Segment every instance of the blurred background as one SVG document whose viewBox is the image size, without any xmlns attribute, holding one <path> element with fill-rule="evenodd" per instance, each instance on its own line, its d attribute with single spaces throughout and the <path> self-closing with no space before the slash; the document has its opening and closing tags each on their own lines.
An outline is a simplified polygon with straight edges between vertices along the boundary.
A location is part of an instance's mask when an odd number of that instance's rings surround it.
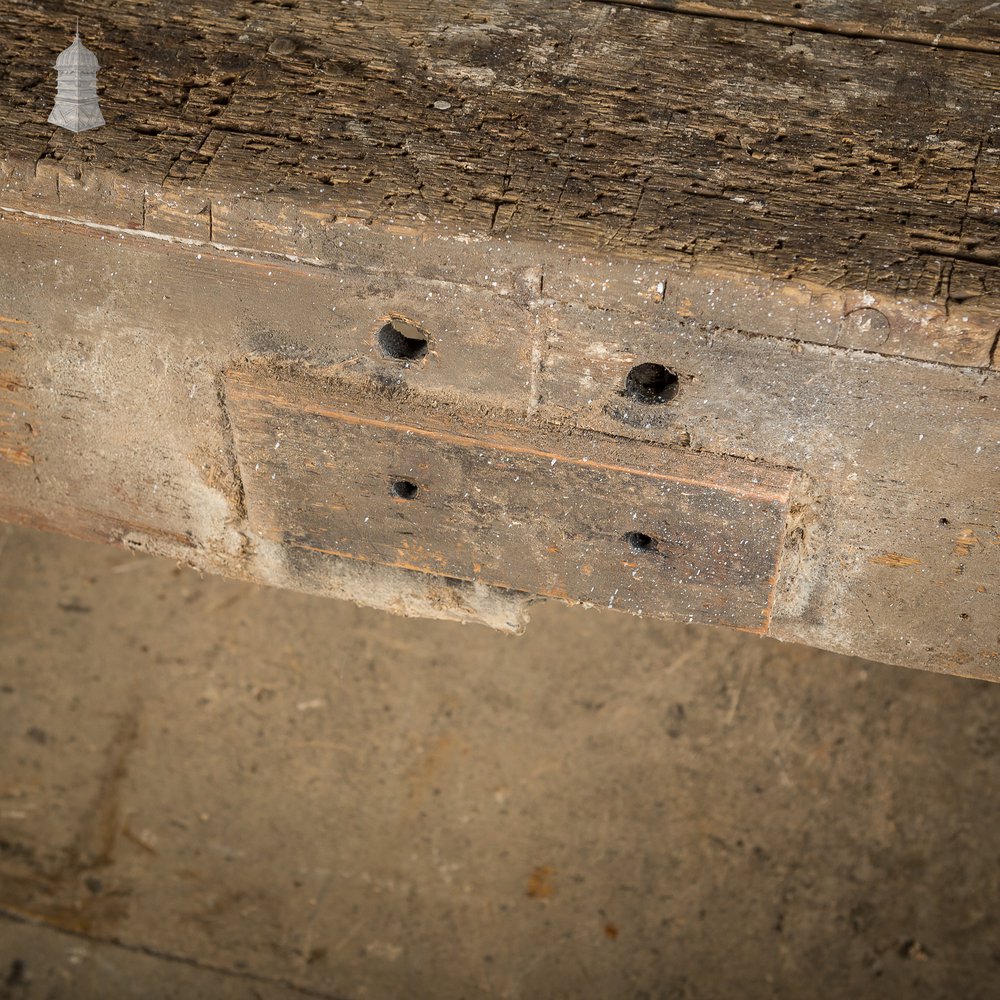
<svg viewBox="0 0 1000 1000">
<path fill-rule="evenodd" d="M 0 524 L 0 998 L 400 998 L 994 997 L 1000 995 L 1000 686 L 890 667 L 724 631 L 542 603 L 523 637 L 501 636 L 478 626 L 406 620 L 335 601 L 200 576 L 161 560 Z"/>
</svg>

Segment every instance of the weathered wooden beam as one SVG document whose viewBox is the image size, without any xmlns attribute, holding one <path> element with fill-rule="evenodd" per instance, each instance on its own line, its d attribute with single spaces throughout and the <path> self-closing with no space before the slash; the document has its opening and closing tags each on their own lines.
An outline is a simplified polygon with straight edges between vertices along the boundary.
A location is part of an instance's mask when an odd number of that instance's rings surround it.
<svg viewBox="0 0 1000 1000">
<path fill-rule="evenodd" d="M 571 2 L 543 9 L 528 2 L 432 4 L 399 0 L 374 8 L 334 4 L 196 6 L 182 12 L 162 1 L 90 7 L 109 127 L 77 138 L 46 125 L 52 60 L 66 41 L 61 5 L 2 5 L 0 29 L 20 47 L 4 78 L 6 205 L 24 208 L 57 201 L 65 215 L 153 229 L 238 243 L 245 224 L 238 202 L 256 195 L 272 207 L 257 223 L 274 250 L 306 253 L 314 226 L 283 231 L 276 203 L 315 208 L 321 216 L 566 244 L 574 250 L 729 265 L 832 285 L 954 304 L 1000 325 L 997 282 L 1000 238 L 993 210 L 1000 157 L 995 108 L 1000 84 L 993 55 L 804 32 L 758 24 Z"/>
<path fill-rule="evenodd" d="M 41 125 L 47 64 L 63 42 L 64 7 L 0 4 L 0 24 L 27 49 L 0 84 L 9 105 L 0 158 L 0 517 L 171 554 L 203 568 L 429 614 L 519 628 L 535 594 L 741 628 L 907 665 L 1000 678 L 997 589 L 1000 584 L 1000 389 L 997 368 L 1000 162 L 992 141 L 993 55 L 803 31 L 755 23 L 575 3 L 543 10 L 525 2 L 435 5 L 395 0 L 375 9 L 341 4 L 196 6 L 182 16 L 162 3 L 99 6 L 93 46 L 102 59 L 106 128 L 75 136 Z M 391 492 L 398 481 L 417 487 L 409 498 Z"/>
<path fill-rule="evenodd" d="M 589 0 L 593 2 L 643 9 L 673 15 L 687 15 L 757 23 L 803 31 L 839 35 L 849 38 L 904 42 L 915 45 L 1000 54 L 1000 7 L 994 3 L 970 3 L 963 0 L 938 0 L 932 3 L 885 3 L 880 0 L 743 0 Z"/>
<path fill-rule="evenodd" d="M 11 353 L 6 383 L 13 398 L 5 451 L 14 457 L 1 483 L 7 506 L 67 527 L 93 523 L 90 533 L 153 548 L 211 568 L 322 591 L 341 560 L 292 558 L 311 479 L 301 440 L 285 454 L 255 416 L 247 425 L 246 400 L 280 380 L 302 422 L 314 407 L 359 415 L 374 403 L 403 426 L 429 407 L 463 422 L 470 449 L 485 442 L 499 419 L 515 438 L 550 433 L 554 443 L 535 450 L 563 458 L 617 450 L 621 470 L 637 469 L 633 441 L 657 443 L 663 472 L 720 456 L 745 456 L 766 476 L 797 468 L 768 632 L 881 657 L 981 672 L 977 655 L 988 665 L 995 593 L 995 492 L 983 486 L 995 480 L 997 380 L 982 369 L 901 360 L 848 348 L 743 333 L 682 317 L 664 304 L 654 281 L 625 309 L 581 306 L 577 298 L 532 297 L 516 280 L 537 270 L 498 244 L 461 245 L 450 278 L 393 278 L 360 264 L 321 268 L 281 259 L 8 215 L 2 222 L 4 311 Z M 385 357 L 376 336 L 388 317 L 409 315 L 429 337 L 430 351 L 419 365 Z M 680 377 L 677 395 L 665 404 L 624 396 L 628 372 L 647 363 L 669 365 Z M 372 501 L 369 474 L 354 460 L 327 471 L 320 487 L 335 495 L 333 476 L 361 514 Z M 412 274 L 425 259 L 420 239 L 400 239 L 393 274 Z M 619 567 L 627 525 L 606 525 L 606 564 Z M 471 283 L 499 253 L 510 267 L 493 290 Z M 369 260 L 368 228 L 343 228 L 358 261 Z M 443 453 L 439 467 L 418 474 L 431 496 L 450 464 Z M 519 590 L 556 590 L 532 577 L 492 578 Z M 575 485 L 581 502 L 593 491 L 593 472 L 576 467 Z M 477 564 L 475 533 L 495 529 L 496 509 L 466 539 L 470 561 Z M 335 427 L 316 426 L 318 455 L 336 444 Z M 691 618 L 690 600 L 666 601 L 658 611 Z M 534 493 L 528 481 L 506 505 L 529 507 Z M 595 497 L 580 515 L 582 528 L 607 503 Z M 269 477 L 256 474 L 261 449 L 273 451 Z M 556 528 L 558 512 L 546 501 L 536 517 Z M 235 401 L 224 371 L 243 368 Z M 473 577 L 448 563 L 438 572 L 452 579 Z M 37 294 L 63 281 L 66 298 Z M 584 599 L 577 577 L 565 595 Z M 313 544 L 354 555 L 349 545 Z M 718 601 L 733 599 L 728 586 L 718 586 Z M 585 427 L 604 437 L 574 439 Z M 114 274 L 116 292 L 100 278 Z"/>
</svg>

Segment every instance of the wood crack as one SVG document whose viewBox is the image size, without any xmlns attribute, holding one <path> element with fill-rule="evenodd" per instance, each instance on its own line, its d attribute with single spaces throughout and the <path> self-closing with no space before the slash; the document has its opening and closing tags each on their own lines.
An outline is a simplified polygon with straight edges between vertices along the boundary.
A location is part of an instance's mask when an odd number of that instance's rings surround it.
<svg viewBox="0 0 1000 1000">
<path fill-rule="evenodd" d="M 976 185 L 976 174 L 985 143 L 985 133 L 980 138 L 971 169 L 969 183 L 964 203 L 964 210 L 959 225 L 958 243 L 960 248 L 963 245 L 971 201 Z M 955 257 L 947 275 L 945 297 L 945 306 L 946 314 L 950 314 L 950 305 L 953 300 L 951 286 L 955 268 L 954 262 L 963 258 Z M 976 254 L 970 262 L 984 264 L 988 266 L 997 266 L 1000 261 L 995 255 L 988 259 L 983 259 Z"/>
<path fill-rule="evenodd" d="M 914 249 L 918 254 L 946 258 L 953 261 L 960 261 L 977 264 L 988 267 L 1000 267 L 1000 254 L 968 252 L 957 250 L 950 250 L 938 247 L 915 245 Z M 947 293 L 950 298 L 950 286 Z"/>
<path fill-rule="evenodd" d="M 235 440 L 227 405 L 224 377 L 220 375 L 216 380 L 216 390 L 221 414 L 223 434 L 225 443 L 226 459 L 233 482 L 233 501 L 237 515 L 241 523 L 245 523 L 247 516 L 246 494 L 237 456 Z"/>
<path fill-rule="evenodd" d="M 935 48 L 991 54 L 1000 54 L 1000 41 L 977 41 L 959 38 L 951 38 L 927 32 L 885 30 L 860 23 L 825 21 L 804 17 L 766 14 L 759 11 L 720 7 L 696 0 L 582 0 L 584 2 L 616 7 L 625 7 L 657 13 L 664 13 L 761 24 L 853 39 L 893 42 Z"/>
</svg>

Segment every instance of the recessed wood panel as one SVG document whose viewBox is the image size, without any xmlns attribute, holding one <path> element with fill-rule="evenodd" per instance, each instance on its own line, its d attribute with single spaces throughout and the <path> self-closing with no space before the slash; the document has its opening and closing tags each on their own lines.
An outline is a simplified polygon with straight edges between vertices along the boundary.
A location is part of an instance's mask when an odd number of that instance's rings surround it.
<svg viewBox="0 0 1000 1000">
<path fill-rule="evenodd" d="M 724 624 L 762 633 L 767 626 L 792 474 L 786 470 L 589 434 L 567 434 L 519 423 L 446 417 L 422 408 L 412 396 L 371 403 L 351 387 L 230 372 L 226 390 L 252 530 L 293 547 L 645 614 Z"/>
</svg>

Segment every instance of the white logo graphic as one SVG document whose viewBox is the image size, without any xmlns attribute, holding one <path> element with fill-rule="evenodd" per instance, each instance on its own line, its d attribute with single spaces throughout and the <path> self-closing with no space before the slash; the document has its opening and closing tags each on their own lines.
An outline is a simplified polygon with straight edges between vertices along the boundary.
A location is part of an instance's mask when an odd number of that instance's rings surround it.
<svg viewBox="0 0 1000 1000">
<path fill-rule="evenodd" d="M 100 127 L 105 124 L 98 102 L 96 77 L 99 64 L 93 52 L 84 46 L 79 37 L 79 25 L 73 43 L 59 55 L 56 61 L 58 80 L 56 102 L 47 122 L 76 133 Z"/>
</svg>

